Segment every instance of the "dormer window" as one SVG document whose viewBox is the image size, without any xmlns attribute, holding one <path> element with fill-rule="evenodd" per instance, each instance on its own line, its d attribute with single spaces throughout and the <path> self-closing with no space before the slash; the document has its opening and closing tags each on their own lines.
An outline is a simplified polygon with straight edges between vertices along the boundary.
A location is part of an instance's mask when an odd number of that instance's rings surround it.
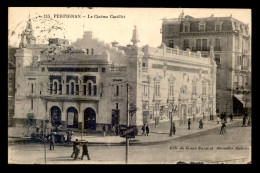
<svg viewBox="0 0 260 173">
<path fill-rule="evenodd" d="M 183 32 L 190 32 L 190 23 L 185 22 L 183 25 Z"/>
<path fill-rule="evenodd" d="M 224 22 L 220 21 L 216 21 L 215 24 L 215 31 L 221 31 L 222 29 L 222 23 Z"/>
<path fill-rule="evenodd" d="M 206 23 L 204 22 L 200 22 L 199 25 L 199 31 L 205 31 L 205 27 Z"/>
</svg>

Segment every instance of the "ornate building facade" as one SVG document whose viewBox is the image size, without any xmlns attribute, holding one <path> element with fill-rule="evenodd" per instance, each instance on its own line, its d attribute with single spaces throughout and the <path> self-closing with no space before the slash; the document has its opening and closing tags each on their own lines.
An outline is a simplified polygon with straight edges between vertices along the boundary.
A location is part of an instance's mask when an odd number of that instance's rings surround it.
<svg viewBox="0 0 260 173">
<path fill-rule="evenodd" d="M 175 120 L 184 122 L 189 118 L 199 118 L 203 116 L 216 115 L 216 66 L 213 49 L 208 58 L 203 58 L 200 52 L 180 51 L 178 47 L 172 48 L 167 47 L 163 44 L 156 49 L 148 46 L 138 47 L 139 37 L 135 26 L 132 37 L 132 45 L 124 46 L 118 46 L 117 42 L 106 44 L 92 37 L 92 32 L 85 32 L 82 38 L 71 44 L 66 39 L 50 38 L 48 44 L 36 44 L 33 34 L 31 21 L 29 20 L 26 28 L 22 35 L 20 47 L 16 52 L 16 84 L 14 125 L 19 126 L 25 126 L 29 122 L 36 123 L 46 119 L 54 125 L 61 125 L 68 128 L 88 130 L 101 130 L 104 124 L 109 128 L 117 124 L 126 124 L 127 109 L 132 107 L 137 108 L 135 113 L 130 115 L 130 125 L 140 126 L 144 123 L 153 123 L 156 118 L 168 120 L 171 111 Z M 129 105 L 127 105 L 127 95 L 129 96 L 128 101 Z M 127 94 L 127 83 L 129 87 Z"/>
<path fill-rule="evenodd" d="M 163 19 L 161 34 L 162 32 L 162 42 L 166 44 L 169 47 L 179 46 L 183 50 L 189 49 L 193 52 L 200 51 L 203 57 L 207 57 L 210 51 L 210 47 L 214 46 L 214 54 L 217 65 L 217 101 L 216 105 L 218 113 L 226 112 L 228 114 L 232 113 L 239 114 L 251 110 L 251 37 L 249 33 L 249 26 L 235 19 L 231 16 L 227 17 L 216 17 L 212 16 L 205 18 L 196 18 L 186 15 L 182 12 L 178 18 L 168 19 Z"/>
</svg>

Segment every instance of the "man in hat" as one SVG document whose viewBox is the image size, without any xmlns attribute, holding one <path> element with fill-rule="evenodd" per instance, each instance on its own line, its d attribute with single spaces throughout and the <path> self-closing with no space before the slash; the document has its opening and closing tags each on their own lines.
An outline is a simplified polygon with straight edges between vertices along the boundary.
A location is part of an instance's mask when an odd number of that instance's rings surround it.
<svg viewBox="0 0 260 173">
<path fill-rule="evenodd" d="M 88 142 L 86 142 L 83 146 L 82 157 L 81 155 L 81 160 L 83 160 L 84 155 L 87 155 L 88 160 L 90 160 L 90 157 L 88 151 Z"/>
<path fill-rule="evenodd" d="M 49 148 L 50 151 L 52 147 L 54 151 L 55 139 L 55 134 L 57 133 L 53 132 L 52 132 L 49 137 L 50 146 L 50 150 Z"/>
<path fill-rule="evenodd" d="M 191 121 L 189 117 L 188 122 L 188 130 L 190 130 Z"/>
</svg>

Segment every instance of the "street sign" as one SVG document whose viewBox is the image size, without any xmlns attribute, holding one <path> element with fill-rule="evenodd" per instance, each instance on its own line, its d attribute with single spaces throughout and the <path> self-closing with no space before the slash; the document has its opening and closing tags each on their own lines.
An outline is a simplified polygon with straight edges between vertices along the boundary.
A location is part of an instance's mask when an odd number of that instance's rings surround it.
<svg viewBox="0 0 260 173">
<path fill-rule="evenodd" d="M 127 127 L 127 128 L 125 127 L 121 127 L 120 132 L 120 137 L 131 138 L 135 138 L 135 128 L 137 127 Z"/>
</svg>

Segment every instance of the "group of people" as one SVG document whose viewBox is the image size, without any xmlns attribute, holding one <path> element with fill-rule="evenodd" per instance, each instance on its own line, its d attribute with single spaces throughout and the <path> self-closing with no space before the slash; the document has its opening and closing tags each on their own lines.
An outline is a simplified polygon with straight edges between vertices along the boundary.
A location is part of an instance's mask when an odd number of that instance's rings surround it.
<svg viewBox="0 0 260 173">
<path fill-rule="evenodd" d="M 148 137 L 150 129 L 149 124 L 144 124 L 142 127 L 143 134 L 142 132 L 143 135 L 147 135 Z"/>
<path fill-rule="evenodd" d="M 203 121 L 204 120 L 200 119 L 199 124 L 199 129 L 203 129 Z M 188 122 L 188 130 L 192 129 L 190 128 L 191 124 L 191 119 L 189 117 Z"/>
<path fill-rule="evenodd" d="M 80 144 L 78 140 L 77 138 L 73 145 L 73 151 L 71 155 L 72 159 L 74 156 L 74 160 L 79 159 L 84 160 L 83 159 L 85 154 L 86 155 L 87 155 L 88 160 L 90 160 L 90 158 L 88 150 L 88 142 L 86 141 L 83 145 L 82 150 L 82 154 L 80 158 L 79 158 L 80 148 Z"/>
</svg>

